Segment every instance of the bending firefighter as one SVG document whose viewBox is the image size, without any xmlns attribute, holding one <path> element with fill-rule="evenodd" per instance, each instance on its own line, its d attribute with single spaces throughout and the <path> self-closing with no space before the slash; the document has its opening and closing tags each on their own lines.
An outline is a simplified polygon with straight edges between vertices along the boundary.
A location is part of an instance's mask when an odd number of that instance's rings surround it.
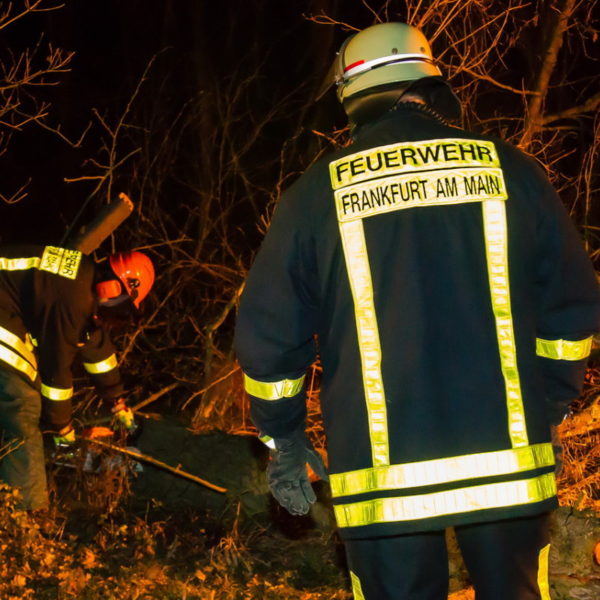
<svg viewBox="0 0 600 600">
<path fill-rule="evenodd" d="M 587 357 L 599 325 L 600 301 L 594 270 L 566 210 L 538 164 L 508 143 L 459 128 L 460 103 L 434 61 L 423 33 L 400 22 L 372 26 L 349 38 L 338 53 L 332 75 L 352 129 L 352 143 L 316 163 L 284 193 L 248 277 L 237 321 L 236 347 L 257 428 L 275 446 L 267 473 L 274 497 L 293 514 L 306 513 L 315 498 L 306 475 L 306 461 L 319 468 L 317 456 L 305 437 L 305 373 L 319 354 L 323 369 L 321 397 L 329 460 L 329 478 L 339 532 L 345 545 L 356 600 L 445 600 L 449 589 L 445 529 L 453 526 L 479 600 L 548 600 L 548 514 L 557 506 L 551 426 L 559 423 L 580 391 Z"/>
<path fill-rule="evenodd" d="M 69 444 L 75 440 L 71 411 L 72 383 L 72 365 L 78 356 L 91 377 L 101 397 L 111 403 L 116 419 L 126 428 L 133 426 L 133 415 L 123 399 L 123 390 L 114 349 L 108 334 L 108 327 L 134 318 L 141 302 L 151 289 L 154 279 L 154 271 L 150 258 L 139 252 L 127 252 L 110 256 L 106 262 L 97 265 L 79 251 L 49 246 L 16 245 L 0 247 L 0 429 L 2 433 L 2 459 L 0 463 L 0 479 L 22 491 L 22 507 L 26 509 L 44 508 L 47 501 L 45 465 L 40 420 L 53 431 L 55 444 Z"/>
</svg>

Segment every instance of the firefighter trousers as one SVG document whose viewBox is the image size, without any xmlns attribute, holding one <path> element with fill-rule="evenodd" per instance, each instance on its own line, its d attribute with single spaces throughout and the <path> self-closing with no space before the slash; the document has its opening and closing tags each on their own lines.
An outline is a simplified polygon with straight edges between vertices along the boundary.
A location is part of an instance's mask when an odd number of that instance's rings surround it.
<svg viewBox="0 0 600 600">
<path fill-rule="evenodd" d="M 548 589 L 549 514 L 545 515 L 455 527 L 455 534 L 475 591 L 476 600 L 550 600 Z M 449 583 L 448 555 L 444 530 L 414 534 L 372 539 L 345 540 L 345 547 L 355 600 L 447 600 Z"/>
<path fill-rule="evenodd" d="M 16 373 L 0 364 L 0 480 L 21 491 L 21 499 L 17 508 L 28 509 L 36 509 L 45 507 L 47 503 L 47 488 L 43 442 L 39 424 L 41 413 L 41 397 L 38 390 Z"/>
</svg>

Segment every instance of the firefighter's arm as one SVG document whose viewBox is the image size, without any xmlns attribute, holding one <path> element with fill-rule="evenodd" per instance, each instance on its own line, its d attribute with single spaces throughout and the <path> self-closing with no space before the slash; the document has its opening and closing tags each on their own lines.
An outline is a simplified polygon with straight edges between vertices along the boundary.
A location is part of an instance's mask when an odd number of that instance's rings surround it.
<svg viewBox="0 0 600 600">
<path fill-rule="evenodd" d="M 252 419 L 259 429 L 261 441 L 269 447 L 270 459 L 267 469 L 267 478 L 270 489 L 276 501 L 293 515 L 302 515 L 307 513 L 316 499 L 306 468 L 307 463 L 320 479 L 327 480 L 327 472 L 321 456 L 315 449 L 305 433 L 306 406 L 305 401 L 304 376 L 272 382 L 259 381 L 244 374 L 245 388 L 251 400 L 251 413 Z"/>
<path fill-rule="evenodd" d="M 314 338 L 318 314 L 317 273 L 309 226 L 293 198 L 288 197 L 281 202 L 274 216 L 269 230 L 249 274 L 240 303 L 235 336 L 236 353 L 244 374 L 244 384 L 251 401 L 251 416 L 261 435 L 261 439 L 269 445 L 272 454 L 267 473 L 270 488 L 276 500 L 292 514 L 305 514 L 316 499 L 307 474 L 306 463 L 310 464 L 318 475 L 325 479 L 326 473 L 321 459 L 304 433 L 306 412 L 304 380 L 306 371 L 316 358 Z"/>
<path fill-rule="evenodd" d="M 318 314 L 317 272 L 309 225 L 288 191 L 277 208 L 266 236 L 247 277 L 237 316 L 234 344 L 238 360 L 245 375 L 245 387 L 252 402 L 252 417 L 259 430 L 272 437 L 286 437 L 303 425 L 305 414 L 304 374 L 316 358 L 315 336 Z"/>
<path fill-rule="evenodd" d="M 73 387 L 72 366 L 77 354 L 77 345 L 69 331 L 69 320 L 65 316 L 60 307 L 56 306 L 48 314 L 44 328 L 38 340 L 40 382 L 42 399 L 42 420 L 56 432 L 65 430 L 71 423 Z"/>
<path fill-rule="evenodd" d="M 538 230 L 538 262 L 537 279 L 539 308 L 538 312 L 536 352 L 545 387 L 548 404 L 549 419 L 552 425 L 557 425 L 567 413 L 569 404 L 581 393 L 587 361 L 592 348 L 593 334 L 597 332 L 600 324 L 600 296 L 595 272 L 577 231 L 558 196 L 547 181 L 542 181 L 542 194 L 546 201 Z"/>
<path fill-rule="evenodd" d="M 52 343 L 50 347 L 42 345 L 40 352 L 40 368 L 42 404 L 42 420 L 56 432 L 63 431 L 70 426 L 72 413 L 72 403 L 73 389 L 71 367 L 77 349 L 60 342 Z"/>
<path fill-rule="evenodd" d="M 127 404 L 124 397 L 124 389 L 121 379 L 120 371 L 114 346 L 105 327 L 98 326 L 88 331 L 85 343 L 80 353 L 84 368 L 92 380 L 98 394 L 104 402 L 110 404 L 116 423 L 122 428 L 130 432 L 137 428 L 132 410 Z"/>
<path fill-rule="evenodd" d="M 117 356 L 113 345 L 107 330 L 100 326 L 92 327 L 86 332 L 84 344 L 81 348 L 80 355 L 84 369 L 89 375 L 100 397 L 104 400 L 113 403 L 120 399 L 124 393 Z"/>
</svg>

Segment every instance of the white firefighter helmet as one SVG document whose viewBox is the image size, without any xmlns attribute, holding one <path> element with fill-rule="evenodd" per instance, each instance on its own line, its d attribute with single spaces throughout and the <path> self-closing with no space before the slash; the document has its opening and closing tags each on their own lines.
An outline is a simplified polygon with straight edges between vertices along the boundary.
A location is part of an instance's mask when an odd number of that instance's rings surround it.
<svg viewBox="0 0 600 600">
<path fill-rule="evenodd" d="M 416 28 L 401 22 L 389 22 L 371 26 L 348 38 L 341 47 L 333 67 L 333 77 L 337 87 L 337 97 L 341 102 L 359 92 L 396 82 L 410 82 L 426 77 L 441 76 L 441 71 L 435 64 L 429 44 L 424 35 Z"/>
</svg>

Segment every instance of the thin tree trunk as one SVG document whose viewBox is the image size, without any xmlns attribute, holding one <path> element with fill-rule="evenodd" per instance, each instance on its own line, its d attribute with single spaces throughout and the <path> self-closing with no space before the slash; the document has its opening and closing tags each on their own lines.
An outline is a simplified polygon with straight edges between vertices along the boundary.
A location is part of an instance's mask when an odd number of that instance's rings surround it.
<svg viewBox="0 0 600 600">
<path fill-rule="evenodd" d="M 542 115 L 543 105 L 557 61 L 559 52 L 562 46 L 565 32 L 576 5 L 576 0 L 554 0 L 549 10 L 556 12 L 554 23 L 548 35 L 546 47 L 543 52 L 542 61 L 533 90 L 534 94 L 530 99 L 528 106 L 528 113 L 523 134 L 519 145 L 525 149 L 529 146 L 533 138 L 542 126 Z"/>
</svg>

